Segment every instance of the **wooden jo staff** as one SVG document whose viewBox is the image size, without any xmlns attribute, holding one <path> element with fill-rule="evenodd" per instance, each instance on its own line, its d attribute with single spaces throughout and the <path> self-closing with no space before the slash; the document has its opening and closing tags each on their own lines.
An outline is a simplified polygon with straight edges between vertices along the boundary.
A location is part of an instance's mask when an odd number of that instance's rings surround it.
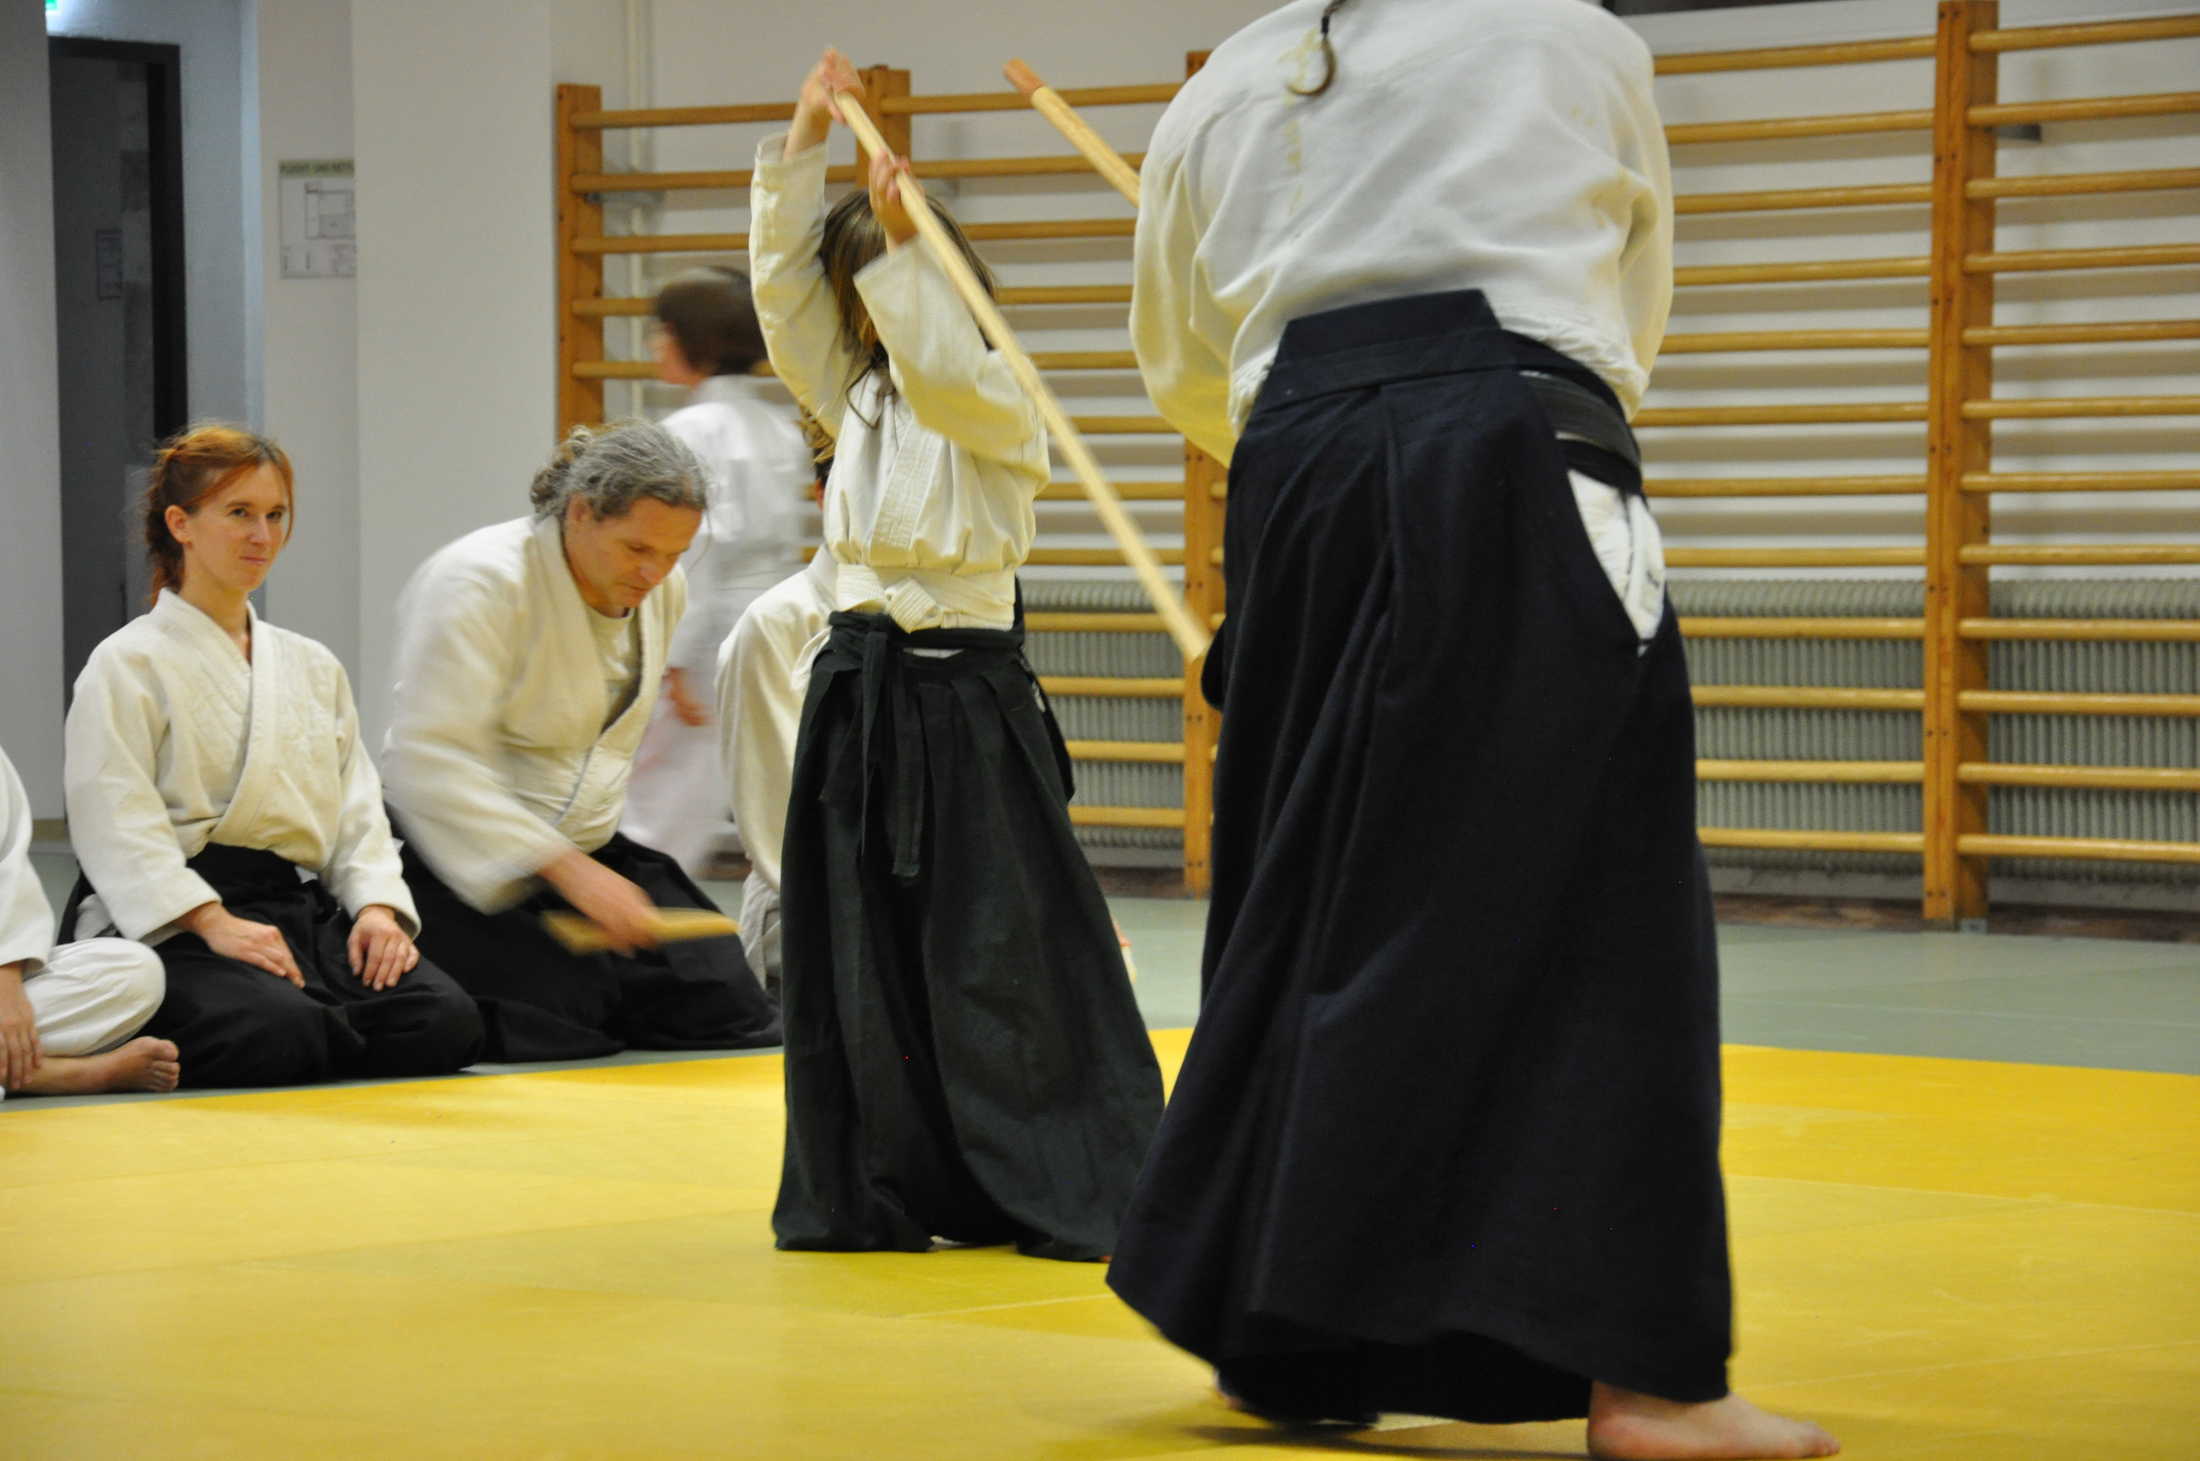
<svg viewBox="0 0 2200 1461">
<path fill-rule="evenodd" d="M 929 206 L 920 185 L 910 174 L 897 174 L 902 200 L 927 248 L 1040 411 L 1054 441 L 1073 470 L 1101 520 L 1125 556 L 1187 662 L 1197 662 L 1208 649 L 1212 636 L 1192 617 L 1181 596 L 1163 575 L 1160 563 L 1133 522 L 1070 419 Z M 835 97 L 842 117 L 869 155 L 892 155 L 856 93 L 844 90 Z"/>
<path fill-rule="evenodd" d="M 678 907 L 658 908 L 652 921 L 654 934 L 661 943 L 738 935 L 739 924 L 715 910 Z M 599 953 L 611 947 L 611 939 L 603 928 L 582 914 L 560 910 L 546 912 L 540 917 L 544 928 L 569 951 L 578 954 Z"/>
<path fill-rule="evenodd" d="M 1140 176 L 1119 153 L 1098 135 L 1052 87 L 1047 85 L 1020 59 L 1012 59 L 1002 68 L 1007 79 L 1086 159 L 1102 177 L 1112 185 L 1135 208 L 1140 206 Z"/>
</svg>

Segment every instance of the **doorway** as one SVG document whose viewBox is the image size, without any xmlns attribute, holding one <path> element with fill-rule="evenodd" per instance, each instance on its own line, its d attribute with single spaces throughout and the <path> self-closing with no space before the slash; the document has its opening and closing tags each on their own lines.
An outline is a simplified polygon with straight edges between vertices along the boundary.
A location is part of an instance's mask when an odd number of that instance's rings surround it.
<svg viewBox="0 0 2200 1461">
<path fill-rule="evenodd" d="M 134 512 L 153 445 L 188 421 L 179 47 L 56 36 L 49 40 L 53 157 L 64 609 L 65 687 L 71 687 L 92 648 L 145 607 L 149 579 Z"/>
</svg>

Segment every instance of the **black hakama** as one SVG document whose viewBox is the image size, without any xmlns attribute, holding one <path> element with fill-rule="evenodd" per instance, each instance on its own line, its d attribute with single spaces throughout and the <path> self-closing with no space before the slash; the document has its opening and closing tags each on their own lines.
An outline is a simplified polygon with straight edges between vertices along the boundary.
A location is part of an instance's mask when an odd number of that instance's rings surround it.
<svg viewBox="0 0 2200 1461">
<path fill-rule="evenodd" d="M 1271 1413 L 1344 1419 L 1401 1410 L 1491 1423 L 1585 1415 L 1592 1379 L 1688 1402 L 1724 1395 L 1731 1306 L 1718 1145 L 1720 1110 L 1715 938 L 1694 815 L 1692 710 L 1681 641 L 1671 612 L 1645 648 L 1592 551 L 1567 479 L 1569 458 L 1600 479 L 1640 490 L 1629 436 L 1603 383 L 1563 356 L 1500 329 L 1478 292 L 1343 309 L 1292 323 L 1230 466 L 1225 558 L 1231 617 L 1205 673 L 1210 699 L 1226 708 L 1216 776 L 1213 889 L 1199 1022 L 1108 1280 L 1173 1342 L 1215 1363 L 1224 1386 Z M 1609 452 L 1558 441 L 1553 420 L 1608 446 Z"/>
<path fill-rule="evenodd" d="M 781 1029 L 776 1005 L 751 972 L 736 937 L 671 942 L 633 953 L 572 954 L 544 929 L 542 914 L 571 907 L 547 886 L 495 914 L 478 911 L 445 883 L 408 840 L 402 847 L 403 870 L 422 918 L 421 950 L 435 959 L 480 1005 L 488 1038 L 482 1059 L 505 1062 L 594 1058 L 628 1049 L 740 1049 L 778 1045 Z M 719 910 L 673 858 L 617 833 L 591 856 L 635 884 L 659 907 Z M 392 830 L 403 839 L 402 817 L 391 811 Z"/>
<path fill-rule="evenodd" d="M 176 933 L 155 946 L 167 979 L 164 1000 L 141 1034 L 174 1042 L 181 1052 L 183 1086 L 204 1088 L 310 1084 L 345 1078 L 430 1076 L 452 1073 L 474 1062 L 481 1052 L 483 1025 L 471 999 L 425 956 L 390 989 L 372 990 L 352 971 L 347 948 L 354 921 L 322 884 L 270 851 L 210 844 L 185 864 L 219 893 L 224 908 L 235 916 L 271 925 L 281 932 L 304 982 L 303 989 L 264 969 L 218 954 L 194 933 Z M 61 926 L 71 928 L 91 885 L 80 877 Z"/>
<path fill-rule="evenodd" d="M 924 1251 L 934 1236 L 970 1243 L 1014 1243 L 1028 1255 L 1084 1260 L 1108 1255 L 1160 1111 L 1161 1082 L 1102 895 L 1070 827 L 1067 754 L 1021 651 L 1022 630 L 937 630 L 906 634 L 884 615 L 840 613 L 812 670 L 796 756 L 784 855 L 787 1140 L 774 1226 L 780 1248 Z"/>
</svg>

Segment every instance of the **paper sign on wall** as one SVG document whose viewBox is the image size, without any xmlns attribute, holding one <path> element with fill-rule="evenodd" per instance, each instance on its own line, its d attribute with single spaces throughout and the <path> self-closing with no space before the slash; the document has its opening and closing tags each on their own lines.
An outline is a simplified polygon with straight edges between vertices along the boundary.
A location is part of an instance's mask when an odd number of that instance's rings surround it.
<svg viewBox="0 0 2200 1461">
<path fill-rule="evenodd" d="M 356 276 L 356 250 L 353 161 L 345 160 L 280 161 L 279 166 L 281 276 L 285 278 L 350 278 Z"/>
</svg>

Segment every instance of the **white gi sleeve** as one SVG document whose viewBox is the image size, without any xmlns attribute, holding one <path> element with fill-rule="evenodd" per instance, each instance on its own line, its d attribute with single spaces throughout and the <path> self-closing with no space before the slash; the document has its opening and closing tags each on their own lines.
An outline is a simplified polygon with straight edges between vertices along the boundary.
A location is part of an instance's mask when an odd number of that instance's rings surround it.
<svg viewBox="0 0 2200 1461">
<path fill-rule="evenodd" d="M 888 355 L 891 378 L 921 424 L 977 456 L 998 461 L 1044 484 L 1050 475 L 1045 432 L 1039 413 L 1005 358 L 989 348 L 975 319 L 927 248 L 915 239 L 874 259 L 857 274 L 855 284 Z"/>
<path fill-rule="evenodd" d="M 521 614 L 495 588 L 453 565 L 432 561 L 417 574 L 400 608 L 395 711 L 385 747 L 383 770 L 391 802 L 403 815 L 404 828 L 440 877 L 472 905 L 493 913 L 520 896 L 526 878 L 573 846 L 570 841 L 527 809 L 505 786 L 499 770 L 502 691 L 512 684 Z"/>
<path fill-rule="evenodd" d="M 838 310 L 818 259 L 822 230 L 827 148 L 824 142 L 783 161 L 784 133 L 774 133 L 759 145 L 751 187 L 749 254 L 753 300 L 774 370 L 808 412 L 836 438 L 846 406 L 845 393 L 857 363 L 840 342 Z"/>
<path fill-rule="evenodd" d="M 1657 358 L 1669 317 L 1673 287 L 1674 210 L 1668 144 L 1653 98 L 1651 65 L 1646 57 L 1639 72 L 1611 103 L 1618 165 L 1647 185 L 1632 209 L 1628 236 L 1618 263 L 1622 307 L 1629 326 L 1632 352 L 1642 371 L 1649 372 Z"/>
<path fill-rule="evenodd" d="M 365 907 L 377 904 L 389 906 L 408 935 L 417 936 L 420 925 L 385 812 L 380 778 L 361 741 L 355 703 L 343 670 L 337 666 L 332 717 L 337 727 L 342 800 L 335 839 L 318 877 L 354 918 Z"/>
<path fill-rule="evenodd" d="M 65 725 L 65 796 L 74 850 L 83 869 L 122 936 L 148 942 L 194 908 L 221 899 L 211 885 L 189 868 L 157 779 L 158 758 L 173 729 L 150 685 L 96 649 L 77 682 Z"/>
<path fill-rule="evenodd" d="M 54 942 L 53 913 L 30 859 L 32 821 L 27 794 L 10 760 L 0 751 L 0 967 L 21 964 L 23 975 L 35 974 L 44 967 Z"/>
<path fill-rule="evenodd" d="M 1147 390 L 1158 411 L 1189 440 L 1220 461 L 1229 462 L 1238 433 L 1230 415 L 1230 368 L 1227 343 L 1237 332 L 1213 300 L 1200 250 L 1204 221 L 1193 193 L 1191 153 L 1166 148 L 1159 133 L 1141 169 L 1141 204 L 1134 233 L 1134 279 L 1130 315 L 1132 343 Z"/>
</svg>

